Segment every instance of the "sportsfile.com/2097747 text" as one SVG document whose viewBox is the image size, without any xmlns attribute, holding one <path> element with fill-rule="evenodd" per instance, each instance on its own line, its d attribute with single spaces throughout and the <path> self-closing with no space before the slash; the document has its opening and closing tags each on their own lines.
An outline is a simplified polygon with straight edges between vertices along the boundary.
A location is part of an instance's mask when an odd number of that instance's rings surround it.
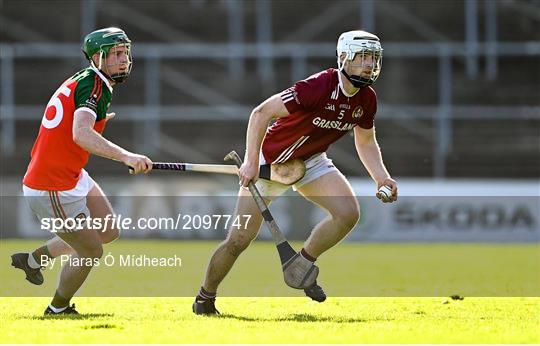
<svg viewBox="0 0 540 346">
<path fill-rule="evenodd" d="M 178 214 L 174 217 L 149 217 L 133 219 L 129 217 L 124 217 L 120 214 L 117 215 L 108 215 L 103 218 L 82 217 L 82 215 L 74 218 L 42 218 L 40 221 L 41 225 L 41 229 L 50 231 L 55 233 L 61 230 L 76 231 L 84 229 L 92 229 L 103 231 L 112 228 L 117 228 L 123 230 L 183 230 L 187 231 L 196 230 L 226 230 L 230 228 L 245 229 L 248 225 L 252 215 L 211 214 L 203 214 L 205 215 Z"/>
</svg>

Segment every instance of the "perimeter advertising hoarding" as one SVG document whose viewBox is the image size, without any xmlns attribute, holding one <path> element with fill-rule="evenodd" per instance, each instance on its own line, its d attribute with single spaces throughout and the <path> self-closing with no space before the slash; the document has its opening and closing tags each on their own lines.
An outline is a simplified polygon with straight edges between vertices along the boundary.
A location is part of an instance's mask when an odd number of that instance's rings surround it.
<svg viewBox="0 0 540 346">
<path fill-rule="evenodd" d="M 468 181 L 399 180 L 400 192 L 398 202 L 391 204 L 383 204 L 374 197 L 374 183 L 364 179 L 350 179 L 361 208 L 361 218 L 347 239 L 355 241 L 400 242 L 432 241 L 437 242 L 453 241 L 462 242 L 532 242 L 540 240 L 540 183 L 536 181 Z M 234 221 L 233 210 L 236 199 L 232 184 L 194 179 L 175 181 L 152 180 L 150 184 L 139 179 L 129 184 L 104 179 L 102 185 L 109 195 L 117 214 L 130 219 L 135 226 L 123 231 L 123 237 L 150 238 L 221 239 L 225 236 L 227 227 L 226 217 L 230 215 L 229 226 Z M 271 211 L 280 226 L 290 240 L 302 240 L 307 237 L 312 227 L 327 214 L 314 206 L 292 190 L 271 205 Z M 10 182 L 3 187 L 2 206 L 2 238 L 48 237 L 47 232 L 41 229 L 41 225 L 31 213 L 15 182 Z M 264 230 L 259 234 L 259 239 L 270 239 L 268 232 Z M 168 219 L 174 222 L 170 225 L 158 223 Z M 218 221 L 216 215 L 222 216 Z"/>
</svg>

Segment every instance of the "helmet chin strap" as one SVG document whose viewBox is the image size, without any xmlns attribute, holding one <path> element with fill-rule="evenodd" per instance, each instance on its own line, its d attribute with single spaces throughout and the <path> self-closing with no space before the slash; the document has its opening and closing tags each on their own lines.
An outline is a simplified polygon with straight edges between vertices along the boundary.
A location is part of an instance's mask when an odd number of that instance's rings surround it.
<svg viewBox="0 0 540 346">
<path fill-rule="evenodd" d="M 124 82 L 128 77 L 128 75 L 124 75 L 120 74 L 120 75 L 110 77 L 115 83 L 119 84 Z"/>
<path fill-rule="evenodd" d="M 355 88 L 363 88 L 368 86 L 371 84 L 369 79 L 362 78 L 361 76 L 353 75 L 352 76 L 348 74 L 343 67 L 341 71 L 344 75 Z"/>
</svg>

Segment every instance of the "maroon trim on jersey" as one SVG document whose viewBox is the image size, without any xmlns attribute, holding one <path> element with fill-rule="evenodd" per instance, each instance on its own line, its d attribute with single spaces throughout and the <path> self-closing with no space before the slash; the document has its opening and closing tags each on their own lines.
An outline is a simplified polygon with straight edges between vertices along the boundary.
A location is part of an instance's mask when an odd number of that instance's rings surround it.
<svg viewBox="0 0 540 346">
<path fill-rule="evenodd" d="M 96 102 L 101 98 L 102 94 L 102 90 L 103 82 L 100 77 L 96 74 L 95 76 L 94 85 L 91 93 L 90 94 L 90 98 L 94 97 L 95 94 L 95 98 Z"/>
<path fill-rule="evenodd" d="M 100 78 L 98 84 L 98 89 L 96 93 L 96 101 L 97 103 L 100 99 L 102 95 L 102 89 L 103 83 Z"/>
<path fill-rule="evenodd" d="M 94 81 L 93 88 L 89 96 L 90 97 L 92 97 L 95 93 L 98 87 L 100 79 L 98 75 L 96 74 L 94 78 Z"/>
</svg>

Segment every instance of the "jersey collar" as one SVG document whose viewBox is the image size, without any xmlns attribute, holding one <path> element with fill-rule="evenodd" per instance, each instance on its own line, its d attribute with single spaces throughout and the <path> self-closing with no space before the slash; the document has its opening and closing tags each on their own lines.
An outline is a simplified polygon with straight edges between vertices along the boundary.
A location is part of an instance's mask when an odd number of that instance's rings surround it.
<svg viewBox="0 0 540 346">
<path fill-rule="evenodd" d="M 337 70 L 338 76 L 339 86 L 341 90 L 342 93 L 347 97 L 352 97 L 357 94 L 360 89 L 359 89 L 355 92 L 352 94 L 347 93 L 345 89 L 344 88 L 342 80 L 343 77 L 341 72 L 339 69 Z"/>
<path fill-rule="evenodd" d="M 104 76 L 103 75 L 100 71 L 91 64 L 90 67 L 105 83 L 111 93 L 113 92 L 113 89 L 110 84 L 108 79 Z"/>
</svg>

